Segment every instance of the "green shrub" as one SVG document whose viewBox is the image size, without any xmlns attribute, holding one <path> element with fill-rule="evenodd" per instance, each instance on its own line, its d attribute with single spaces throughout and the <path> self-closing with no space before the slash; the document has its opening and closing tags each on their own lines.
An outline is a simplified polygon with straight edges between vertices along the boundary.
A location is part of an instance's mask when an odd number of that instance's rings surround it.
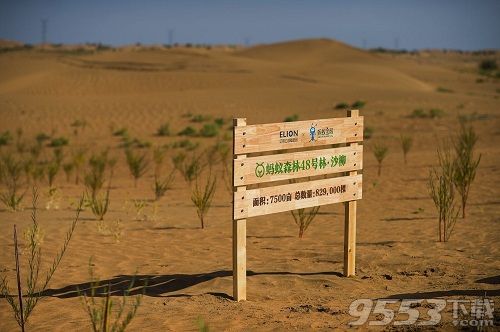
<svg viewBox="0 0 500 332">
<path fill-rule="evenodd" d="M 131 149 L 126 149 L 125 151 L 127 164 L 131 173 L 134 178 L 134 186 L 137 187 L 137 182 L 139 178 L 143 176 L 146 172 L 148 168 L 149 164 L 149 160 L 147 158 L 146 153 L 142 154 L 138 154 L 134 153 Z"/>
<path fill-rule="evenodd" d="M 197 156 L 196 154 L 192 154 L 190 158 L 187 158 L 186 154 L 181 152 L 172 157 L 172 160 L 175 168 L 180 172 L 185 180 L 190 183 L 199 176 L 205 166 L 201 161 L 201 156 Z"/>
<path fill-rule="evenodd" d="M 149 141 L 143 140 L 137 139 L 139 138 L 134 138 L 132 141 L 132 145 L 137 148 L 141 149 L 150 148 L 152 145 L 153 144 Z"/>
<path fill-rule="evenodd" d="M 57 137 L 59 138 L 54 138 L 50 141 L 49 146 L 50 147 L 60 147 L 68 145 L 69 141 L 67 138 L 63 137 Z"/>
<path fill-rule="evenodd" d="M 52 189 L 55 178 L 58 173 L 60 169 L 60 163 L 59 163 L 55 160 L 51 160 L 46 166 L 46 172 L 49 185 L 50 189 L 51 187 Z"/>
<path fill-rule="evenodd" d="M 189 151 L 191 151 L 197 148 L 200 145 L 197 143 L 193 143 L 191 140 L 187 139 L 182 139 L 184 140 L 177 141 L 172 144 L 172 147 L 175 148 L 183 148 Z"/>
<path fill-rule="evenodd" d="M 128 136 L 123 136 L 122 138 L 122 142 L 119 146 L 126 149 L 133 148 L 140 148 L 138 149 L 148 148 L 152 146 L 152 142 L 144 140 L 140 140 L 139 138 L 132 138 Z"/>
<path fill-rule="evenodd" d="M 73 163 L 66 163 L 62 165 L 64 171 L 66 175 L 66 181 L 69 182 L 71 178 L 71 176 L 74 170 L 75 166 L 75 164 Z"/>
<path fill-rule="evenodd" d="M 128 136 L 128 129 L 124 127 L 123 128 L 117 129 L 117 130 L 113 132 L 113 136 L 119 136 L 124 137 Z"/>
<path fill-rule="evenodd" d="M 99 153 L 92 154 L 88 162 L 89 168 L 84 177 L 84 182 L 87 191 L 91 193 L 91 197 L 95 198 L 100 190 L 103 186 L 105 182 L 105 172 L 108 165 L 108 150 L 104 150 L 103 152 Z"/>
<path fill-rule="evenodd" d="M 0 161 L 0 182 L 4 184 L 7 188 L 7 192 L 0 192 L 0 200 L 8 207 L 13 211 L 17 211 L 20 209 L 20 205 L 25 193 L 20 194 L 21 179 L 23 171 L 23 165 L 22 161 L 16 159 L 10 154 L 2 157 Z"/>
<path fill-rule="evenodd" d="M 388 147 L 385 145 L 379 144 L 375 144 L 373 148 L 373 152 L 376 159 L 378 163 L 378 176 L 380 176 L 381 175 L 382 163 L 386 156 L 388 151 Z"/>
<path fill-rule="evenodd" d="M 127 303 L 132 291 L 134 287 L 135 277 L 126 287 L 120 301 L 115 302 L 111 295 L 117 295 L 111 289 L 111 284 L 105 285 L 101 285 L 99 279 L 94 277 L 92 260 L 89 260 L 89 272 L 91 281 L 90 286 L 90 290 L 85 290 L 87 293 L 77 290 L 82 299 L 83 306 L 89 317 L 92 331 L 95 332 L 124 332 L 136 314 L 147 286 L 147 282 L 144 281 L 143 294 L 136 296 L 134 301 L 131 304 Z"/>
<path fill-rule="evenodd" d="M 216 118 L 214 121 L 214 122 L 218 127 L 222 127 L 224 126 L 225 122 L 224 118 Z"/>
<path fill-rule="evenodd" d="M 295 223 L 299 228 L 299 232 L 298 234 L 299 238 L 303 238 L 303 236 L 305 232 L 316 216 L 319 210 L 320 206 L 310 208 L 306 209 L 306 208 L 296 210 L 296 211 L 292 210 L 291 213 L 294 219 Z"/>
<path fill-rule="evenodd" d="M 438 156 L 439 166 L 434 168 L 430 172 L 428 186 L 430 195 L 438 211 L 439 218 L 438 221 L 438 234 L 440 242 L 445 242 L 450 238 L 459 213 L 459 211 L 455 203 L 455 193 L 453 185 L 454 163 L 448 148 L 438 148 Z"/>
<path fill-rule="evenodd" d="M 40 133 L 36 135 L 36 140 L 39 145 L 41 145 L 46 141 L 50 139 L 50 136 L 44 133 Z"/>
<path fill-rule="evenodd" d="M 442 87 L 438 87 L 436 90 L 437 92 L 446 93 L 451 93 L 455 92 L 453 90 Z"/>
<path fill-rule="evenodd" d="M 364 101 L 358 100 L 356 101 L 351 105 L 352 109 L 359 109 L 363 108 L 366 104 L 366 102 Z"/>
<path fill-rule="evenodd" d="M 158 136 L 170 136 L 170 128 L 169 123 L 164 123 L 158 128 L 157 133 Z"/>
<path fill-rule="evenodd" d="M 284 119 L 284 122 L 293 122 L 298 121 L 299 117 L 297 114 L 292 114 L 294 115 L 288 116 Z"/>
<path fill-rule="evenodd" d="M 11 136 L 10 131 L 6 131 L 1 134 L 0 135 L 0 147 L 6 145 L 7 145 L 11 142 L 12 138 L 12 134 Z"/>
<path fill-rule="evenodd" d="M 163 197 L 168 190 L 171 189 L 171 185 L 174 179 L 175 173 L 174 174 L 175 168 L 168 176 L 162 179 L 161 178 L 159 174 L 155 174 L 154 184 L 153 188 L 155 196 L 155 201 L 157 201 L 162 197 Z"/>
<path fill-rule="evenodd" d="M 79 185 L 80 175 L 81 169 L 85 162 L 85 158 L 86 150 L 85 148 L 78 148 L 80 149 L 73 150 L 72 153 L 71 158 L 72 158 L 71 162 L 74 166 L 75 172 L 75 183 Z"/>
<path fill-rule="evenodd" d="M 412 118 L 433 118 L 431 119 L 437 118 L 441 118 L 445 113 L 443 110 L 435 108 L 432 108 L 434 109 L 430 109 L 427 113 L 425 110 L 421 109 L 415 109 L 410 116 Z"/>
<path fill-rule="evenodd" d="M 196 115 L 191 118 L 191 122 L 198 123 L 209 121 L 211 118 L 210 116 Z"/>
<path fill-rule="evenodd" d="M 109 186 L 104 197 L 100 197 L 100 195 L 94 195 L 86 193 L 85 196 L 85 200 L 86 206 L 90 207 L 94 215 L 101 221 L 105 218 L 104 217 L 108 210 L 110 200 L 109 195 L 110 191 Z"/>
<path fill-rule="evenodd" d="M 341 103 L 337 103 L 335 106 L 335 109 L 349 109 L 349 104 L 345 102 L 339 102 Z"/>
<path fill-rule="evenodd" d="M 374 131 L 373 127 L 367 126 L 365 128 L 364 126 L 363 135 L 364 139 L 370 139 L 373 135 Z"/>
<path fill-rule="evenodd" d="M 445 112 L 443 110 L 434 108 L 429 110 L 429 114 L 430 118 L 434 119 L 435 118 L 440 118 L 445 115 L 444 114 Z"/>
<path fill-rule="evenodd" d="M 207 181 L 204 187 L 200 189 L 198 182 L 198 175 L 196 175 L 196 184 L 192 192 L 191 200 L 197 209 L 197 213 L 201 223 L 201 228 L 204 229 L 204 219 L 206 214 L 211 206 L 212 200 L 214 196 L 216 184 L 216 178 L 209 174 Z"/>
<path fill-rule="evenodd" d="M 479 70 L 485 72 L 490 72 L 495 70 L 499 68 L 498 67 L 495 59 L 485 59 L 480 62 L 478 66 L 479 66 Z"/>
<path fill-rule="evenodd" d="M 404 158 L 404 162 L 406 166 L 407 163 L 407 155 L 413 144 L 413 139 L 411 136 L 402 134 L 401 133 L 400 140 L 403 152 Z"/>
<path fill-rule="evenodd" d="M 80 120 L 78 119 L 71 123 L 71 127 L 75 128 L 74 129 L 74 134 L 77 135 L 78 135 L 78 129 L 81 128 L 83 132 L 83 129 L 84 131 L 87 125 L 87 122 L 84 120 Z"/>
<path fill-rule="evenodd" d="M 72 128 L 73 127 L 84 127 L 88 124 L 87 123 L 85 120 L 83 120 L 78 119 L 71 123 Z"/>
<path fill-rule="evenodd" d="M 424 110 L 419 108 L 420 109 L 414 109 L 411 115 L 409 116 L 412 118 L 427 118 L 428 116 L 428 115 Z"/>
<path fill-rule="evenodd" d="M 23 255 L 19 255 L 19 246 L 17 240 L 17 234 L 16 225 L 14 225 L 14 261 L 16 262 L 17 290 L 17 302 L 9 285 L 6 276 L 0 277 L 0 296 L 6 299 L 14 314 L 14 318 L 21 329 L 21 331 L 25 331 L 25 326 L 28 322 L 29 318 L 39 301 L 47 297 L 46 291 L 52 278 L 60 263 L 67 249 L 78 221 L 81 208 L 81 201 L 77 209 L 75 218 L 69 227 L 61 247 L 53 259 L 46 272 L 42 274 L 41 268 L 46 265 L 42 263 L 41 245 L 43 233 L 38 224 L 37 219 L 37 194 L 34 190 L 33 197 L 33 207 L 31 216 L 32 224 L 26 231 L 26 244 L 23 248 Z M 26 283 L 24 291 L 21 282 L 21 266 L 19 263 L 19 258 L 26 259 L 26 263 L 21 265 L 27 268 L 24 275 Z"/>
<path fill-rule="evenodd" d="M 186 136 L 193 137 L 197 136 L 197 131 L 193 127 L 189 126 L 185 128 L 178 133 L 179 136 Z"/>
<path fill-rule="evenodd" d="M 454 185 L 460 195 L 462 211 L 462 218 L 465 218 L 466 213 L 465 212 L 466 205 L 471 185 L 475 178 L 477 168 L 481 159 L 481 153 L 476 159 L 474 155 L 475 146 L 478 139 L 473 127 L 468 125 L 464 122 L 462 122 L 459 134 L 455 141 L 454 146 L 456 156 L 454 163 L 454 170 L 453 179 Z"/>
<path fill-rule="evenodd" d="M 200 136 L 203 137 L 214 137 L 218 135 L 218 127 L 214 124 L 205 124 L 200 131 Z"/>
</svg>

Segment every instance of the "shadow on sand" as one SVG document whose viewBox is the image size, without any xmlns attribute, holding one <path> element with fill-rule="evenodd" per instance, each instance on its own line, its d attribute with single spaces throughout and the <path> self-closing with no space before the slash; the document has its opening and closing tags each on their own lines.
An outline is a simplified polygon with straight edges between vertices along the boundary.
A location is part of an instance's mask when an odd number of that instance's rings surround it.
<svg viewBox="0 0 500 332">
<path fill-rule="evenodd" d="M 118 296 L 127 295 L 135 295 L 142 294 L 153 297 L 188 297 L 192 295 L 184 294 L 170 294 L 217 278 L 232 277 L 232 271 L 222 270 L 207 273 L 193 274 L 150 275 L 119 275 L 107 280 L 101 280 L 98 288 L 95 289 L 94 296 L 98 297 L 105 296 L 107 292 L 106 287 L 110 285 L 110 294 Z M 91 292 L 91 282 L 70 285 L 57 289 L 48 289 L 42 295 L 49 296 L 60 298 L 68 298 L 77 297 L 84 294 L 89 296 Z M 247 271 L 247 277 L 262 275 L 290 275 L 303 276 L 324 275 L 343 276 L 338 272 L 319 272 L 305 273 L 283 272 L 261 272 Z M 226 298 L 233 298 L 229 295 L 224 293 L 206 293 L 216 296 Z M 133 281 L 133 285 L 129 294 L 125 294 L 125 290 L 129 289 Z"/>
<path fill-rule="evenodd" d="M 466 296 L 483 297 L 500 296 L 500 289 L 489 290 L 473 289 L 469 289 L 465 290 L 451 290 L 435 291 L 427 292 L 407 293 L 395 294 L 384 298 L 391 299 L 426 299 L 446 297 L 457 296 Z"/>
</svg>

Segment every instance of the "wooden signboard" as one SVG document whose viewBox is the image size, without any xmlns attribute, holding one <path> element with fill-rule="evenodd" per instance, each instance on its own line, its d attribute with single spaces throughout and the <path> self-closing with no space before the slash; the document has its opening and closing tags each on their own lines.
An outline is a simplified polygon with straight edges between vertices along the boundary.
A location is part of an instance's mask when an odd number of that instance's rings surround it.
<svg viewBox="0 0 500 332">
<path fill-rule="evenodd" d="M 363 147 L 357 143 L 363 141 L 363 118 L 356 109 L 348 112 L 349 117 L 246 126 L 246 119 L 234 119 L 233 149 L 234 153 L 233 176 L 234 195 L 233 200 L 233 298 L 238 301 L 246 299 L 246 218 L 298 209 L 343 202 L 345 207 L 344 248 L 344 275 L 349 276 L 355 273 L 356 200 L 362 199 L 362 175 L 358 175 L 357 171 L 362 169 L 363 157 Z M 287 180 L 291 183 L 246 190 L 246 186 Z M 246 155 L 272 151 L 278 153 L 274 154 L 248 156 Z M 316 178 L 305 182 L 295 182 L 306 179 Z"/>
</svg>

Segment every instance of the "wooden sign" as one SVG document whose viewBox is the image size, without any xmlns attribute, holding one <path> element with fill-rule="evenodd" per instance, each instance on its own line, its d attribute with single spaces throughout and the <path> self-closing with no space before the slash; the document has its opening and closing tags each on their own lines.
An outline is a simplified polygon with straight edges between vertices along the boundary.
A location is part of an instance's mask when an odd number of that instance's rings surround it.
<svg viewBox="0 0 500 332">
<path fill-rule="evenodd" d="M 234 185 L 239 186 L 292 179 L 345 172 L 349 171 L 362 169 L 362 158 L 363 150 L 361 145 L 354 146 L 308 151 L 253 157 L 247 158 L 243 161 L 234 160 Z"/>
<path fill-rule="evenodd" d="M 355 274 L 355 251 L 356 201 L 362 198 L 362 175 L 358 175 L 357 171 L 362 169 L 363 161 L 363 147 L 357 143 L 363 141 L 363 117 L 358 116 L 359 110 L 348 111 L 348 117 L 307 121 L 289 122 L 246 126 L 246 119 L 234 119 L 233 146 L 234 155 L 233 168 L 233 298 L 238 301 L 246 299 L 246 218 L 299 209 L 343 202 L 345 206 L 344 251 L 344 275 L 349 276 Z M 256 185 L 288 180 L 290 184 L 282 184 L 247 190 L 246 185 Z M 271 151 L 277 151 L 283 153 L 253 156 L 246 155 Z M 297 182 L 297 179 L 312 179 L 313 180 Z M 331 147 L 336 144 L 342 144 L 345 146 Z M 344 176 L 331 177 L 339 173 Z"/>
<path fill-rule="evenodd" d="M 359 142 L 363 140 L 363 117 L 349 117 L 347 118 L 339 118 L 305 121 L 289 122 L 269 124 L 245 126 L 238 126 L 234 128 L 234 154 L 241 154 L 270 151 L 298 148 L 313 147 L 351 142 Z"/>
<path fill-rule="evenodd" d="M 362 175 L 349 176 L 298 183 L 250 190 L 246 190 L 243 196 L 235 193 L 234 202 L 234 218 L 239 219 L 305 208 L 360 199 L 362 195 Z"/>
</svg>

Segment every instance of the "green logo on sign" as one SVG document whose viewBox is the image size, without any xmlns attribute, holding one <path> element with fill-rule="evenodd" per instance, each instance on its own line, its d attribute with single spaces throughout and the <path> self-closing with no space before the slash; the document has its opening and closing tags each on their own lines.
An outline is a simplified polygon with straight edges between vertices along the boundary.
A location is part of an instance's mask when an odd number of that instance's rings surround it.
<svg viewBox="0 0 500 332">
<path fill-rule="evenodd" d="M 255 169 L 255 175 L 260 178 L 260 177 L 264 176 L 265 172 L 265 168 L 263 164 L 265 163 L 256 163 L 257 165 Z"/>
</svg>

